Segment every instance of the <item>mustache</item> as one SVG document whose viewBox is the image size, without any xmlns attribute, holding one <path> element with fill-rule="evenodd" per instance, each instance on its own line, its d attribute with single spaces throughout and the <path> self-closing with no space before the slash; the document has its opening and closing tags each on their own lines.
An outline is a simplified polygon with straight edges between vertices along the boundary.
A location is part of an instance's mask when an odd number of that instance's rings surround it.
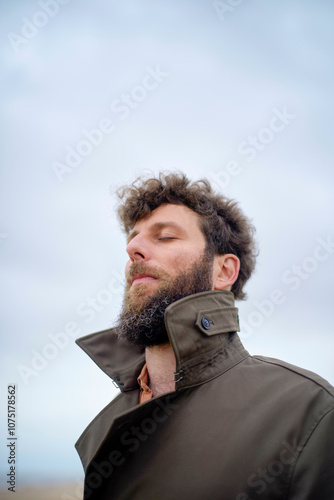
<svg viewBox="0 0 334 500">
<path fill-rule="evenodd" d="M 126 274 L 126 282 L 129 287 L 132 283 L 132 276 L 136 274 L 147 274 L 157 279 L 161 278 L 161 279 L 165 278 L 169 276 L 166 272 L 157 269 L 147 265 L 142 262 L 134 262 L 131 266 Z"/>
</svg>

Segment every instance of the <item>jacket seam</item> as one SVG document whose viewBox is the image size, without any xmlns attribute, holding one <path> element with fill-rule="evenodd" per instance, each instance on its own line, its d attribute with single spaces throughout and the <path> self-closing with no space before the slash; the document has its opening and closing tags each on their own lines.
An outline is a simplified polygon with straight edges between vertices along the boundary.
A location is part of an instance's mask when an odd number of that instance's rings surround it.
<svg viewBox="0 0 334 500">
<path fill-rule="evenodd" d="M 251 356 L 248 353 L 241 359 L 236 360 L 233 364 L 225 369 L 221 372 L 214 375 L 210 378 L 203 380 L 205 381 L 200 381 L 194 384 L 181 387 L 176 391 L 180 390 L 179 391 L 186 389 L 191 389 L 191 388 L 206 384 L 207 383 L 221 376 L 242 362 L 249 357 Z"/>
<path fill-rule="evenodd" d="M 298 454 L 291 472 L 291 476 L 289 481 L 287 493 L 286 500 L 288 500 L 291 490 L 292 485 L 292 481 L 294 476 L 297 465 L 299 459 L 306 447 L 311 437 L 322 421 L 328 414 L 334 411 L 333 407 L 323 414 L 319 420 L 316 423 L 310 433 L 301 449 Z"/>
<path fill-rule="evenodd" d="M 290 367 L 285 366 L 282 364 L 260 358 L 256 356 L 251 356 L 252 358 L 265 363 L 270 364 L 281 367 L 302 377 L 311 381 L 323 389 L 334 399 L 334 395 L 323 385 L 317 381 L 313 378 L 304 374 L 299 371 L 295 370 Z"/>
<path fill-rule="evenodd" d="M 217 346 L 204 352 L 201 352 L 195 355 L 190 357 L 188 360 L 184 361 L 181 368 L 186 369 L 190 365 L 191 367 L 195 367 L 202 362 L 200 361 L 203 360 L 216 352 L 215 357 L 217 357 L 221 351 L 223 352 L 227 350 L 230 345 L 234 346 L 233 345 L 233 338 L 232 340 L 228 340 L 225 344 L 221 343 Z M 242 349 L 238 348 L 237 344 L 235 347 L 236 351 L 241 354 L 242 353 Z M 237 333 L 235 332 L 228 332 L 231 333 Z M 223 334 L 221 335 L 225 335 L 227 334 Z M 246 350 L 243 351 L 247 352 Z"/>
</svg>

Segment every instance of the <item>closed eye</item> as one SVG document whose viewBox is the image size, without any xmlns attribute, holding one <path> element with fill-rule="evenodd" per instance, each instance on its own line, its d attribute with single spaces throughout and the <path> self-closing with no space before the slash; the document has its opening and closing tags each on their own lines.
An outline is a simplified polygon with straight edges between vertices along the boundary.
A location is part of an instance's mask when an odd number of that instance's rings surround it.
<svg viewBox="0 0 334 500">
<path fill-rule="evenodd" d="M 166 241 L 176 239 L 173 237 L 163 237 L 158 239 L 160 240 L 158 241 Z"/>
</svg>

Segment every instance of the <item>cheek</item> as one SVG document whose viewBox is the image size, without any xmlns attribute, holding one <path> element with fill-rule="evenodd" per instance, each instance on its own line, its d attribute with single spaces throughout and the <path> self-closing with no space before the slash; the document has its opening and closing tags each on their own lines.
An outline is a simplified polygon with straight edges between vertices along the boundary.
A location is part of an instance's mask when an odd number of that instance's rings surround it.
<svg viewBox="0 0 334 500">
<path fill-rule="evenodd" d="M 198 257 L 191 254 L 185 254 L 182 252 L 174 254 L 172 258 L 168 260 L 171 269 L 175 269 L 176 270 L 181 271 L 193 264 L 193 263 L 197 258 Z"/>
</svg>

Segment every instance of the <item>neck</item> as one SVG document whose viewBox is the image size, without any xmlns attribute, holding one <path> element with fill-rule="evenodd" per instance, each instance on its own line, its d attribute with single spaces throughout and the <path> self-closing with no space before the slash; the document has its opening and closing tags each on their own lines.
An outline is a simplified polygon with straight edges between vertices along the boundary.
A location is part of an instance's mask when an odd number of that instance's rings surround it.
<svg viewBox="0 0 334 500">
<path fill-rule="evenodd" d="M 165 393 L 170 392 L 175 390 L 174 373 L 176 370 L 176 362 L 174 352 L 170 344 L 166 344 L 162 345 L 156 346 L 146 348 L 145 354 L 147 367 L 149 375 L 149 386 L 153 393 L 153 396 L 158 396 Z"/>
</svg>

